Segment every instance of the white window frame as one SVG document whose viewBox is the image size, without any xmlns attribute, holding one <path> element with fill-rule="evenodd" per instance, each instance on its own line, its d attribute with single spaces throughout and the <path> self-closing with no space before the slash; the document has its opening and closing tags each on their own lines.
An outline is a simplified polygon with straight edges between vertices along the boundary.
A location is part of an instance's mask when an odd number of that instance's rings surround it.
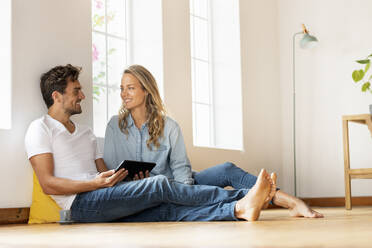
<svg viewBox="0 0 372 248">
<path fill-rule="evenodd" d="M 193 142 L 194 146 L 234 150 L 243 150 L 242 98 L 233 98 L 230 105 L 232 112 L 220 106 L 226 97 L 221 95 L 226 77 L 221 70 L 225 66 L 221 59 L 226 58 L 226 53 L 222 49 L 225 45 L 234 44 L 234 48 L 240 41 L 240 26 L 232 26 L 232 30 L 226 30 L 226 26 L 223 25 L 221 30 L 217 25 L 221 25 L 221 21 L 227 21 L 226 24 L 235 25 L 237 20 L 236 14 L 238 2 L 234 1 L 231 6 L 226 6 L 223 1 L 205 0 L 201 2 L 198 0 L 190 0 L 190 30 L 191 40 L 192 93 L 193 135 Z M 235 49 L 227 58 L 233 56 L 234 61 L 231 66 L 227 66 L 229 73 L 235 76 L 234 84 L 227 93 L 227 100 L 237 94 L 242 94 L 241 81 L 241 59 L 240 44 L 238 44 L 239 50 Z M 201 110 L 196 107 L 201 105 L 208 106 L 209 110 L 209 114 L 208 119 L 203 116 L 203 120 L 209 124 L 203 123 L 197 118 L 203 114 L 207 114 L 206 109 Z M 226 32 L 232 35 L 227 38 L 221 37 L 221 33 Z M 199 81 L 208 75 L 208 86 L 204 85 L 205 81 Z M 221 19 L 217 16 L 226 13 L 230 16 L 225 16 Z M 208 63 L 208 72 L 204 74 L 206 65 Z M 229 120 L 233 121 L 233 125 L 229 125 Z M 208 55 L 200 51 L 206 51 L 207 48 Z M 208 101 L 206 91 L 208 87 Z M 224 6 L 230 8 L 225 10 Z M 239 63 L 240 67 L 236 67 Z M 205 137 L 207 133 L 209 137 Z M 223 116 L 228 116 L 227 119 Z"/>
</svg>

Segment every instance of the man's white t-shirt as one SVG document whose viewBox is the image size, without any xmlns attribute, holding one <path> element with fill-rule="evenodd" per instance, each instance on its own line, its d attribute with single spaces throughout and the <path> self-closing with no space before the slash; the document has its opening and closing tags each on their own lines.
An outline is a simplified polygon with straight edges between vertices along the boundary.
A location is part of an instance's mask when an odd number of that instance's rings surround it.
<svg viewBox="0 0 372 248">
<path fill-rule="evenodd" d="M 103 157 L 99 150 L 96 138 L 92 131 L 89 127 L 74 123 L 75 127 L 75 131 L 71 134 L 63 124 L 48 115 L 44 116 L 32 122 L 27 131 L 25 138 L 25 145 L 27 153 L 29 159 L 35 155 L 47 153 L 52 153 L 54 162 L 54 176 L 64 178 L 75 180 L 89 180 L 94 179 L 98 171 L 96 167 L 95 160 Z M 76 196 L 77 195 L 50 195 L 62 209 L 69 210 Z"/>
</svg>

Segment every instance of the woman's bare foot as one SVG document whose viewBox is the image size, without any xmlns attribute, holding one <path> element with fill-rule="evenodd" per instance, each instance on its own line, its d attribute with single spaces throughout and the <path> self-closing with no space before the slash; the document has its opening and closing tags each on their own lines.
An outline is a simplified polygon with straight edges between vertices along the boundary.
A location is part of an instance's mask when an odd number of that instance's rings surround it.
<svg viewBox="0 0 372 248">
<path fill-rule="evenodd" d="M 254 221 L 258 219 L 263 205 L 270 192 L 271 188 L 271 181 L 269 176 L 265 169 L 262 169 L 257 179 L 256 183 L 249 191 L 246 196 L 245 196 L 236 203 L 235 208 L 235 215 L 237 218 L 244 219 L 248 221 Z"/>
<path fill-rule="evenodd" d="M 296 217 L 318 218 L 320 218 L 324 217 L 323 214 L 311 209 L 308 205 L 300 199 L 293 196 L 287 194 L 279 190 L 275 193 L 273 200 L 274 205 L 281 206 L 281 207 L 288 208 L 291 216 Z"/>
<path fill-rule="evenodd" d="M 294 206 L 289 208 L 290 214 L 290 216 L 297 217 L 316 218 L 321 218 L 325 217 L 320 213 L 310 208 L 306 203 L 299 199 L 296 199 L 295 202 Z"/>
<path fill-rule="evenodd" d="M 271 189 L 269 195 L 266 199 L 262 208 L 263 209 L 267 209 L 269 205 L 270 202 L 274 196 L 276 192 L 277 187 L 276 183 L 277 179 L 277 177 L 276 173 L 271 173 L 270 180 L 271 178 Z"/>
</svg>

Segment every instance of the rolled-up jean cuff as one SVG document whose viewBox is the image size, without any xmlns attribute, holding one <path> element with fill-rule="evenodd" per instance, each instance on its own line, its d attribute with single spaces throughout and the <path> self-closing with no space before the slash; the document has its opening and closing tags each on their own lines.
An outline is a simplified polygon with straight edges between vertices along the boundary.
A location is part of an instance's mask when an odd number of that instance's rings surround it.
<svg viewBox="0 0 372 248">
<path fill-rule="evenodd" d="M 232 217 L 232 219 L 236 221 L 240 221 L 240 219 L 238 219 L 235 215 L 235 208 L 237 201 L 234 201 L 230 203 L 230 213 Z"/>
<path fill-rule="evenodd" d="M 272 200 L 268 203 L 271 205 L 276 205 L 272 202 L 274 201 Z M 276 191 L 279 191 L 280 189 L 281 188 L 276 188 Z"/>
</svg>

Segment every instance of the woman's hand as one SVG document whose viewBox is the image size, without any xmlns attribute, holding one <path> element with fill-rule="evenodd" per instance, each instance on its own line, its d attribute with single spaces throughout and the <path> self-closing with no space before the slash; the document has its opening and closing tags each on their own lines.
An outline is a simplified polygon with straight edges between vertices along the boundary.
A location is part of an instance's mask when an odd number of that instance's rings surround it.
<svg viewBox="0 0 372 248">
<path fill-rule="evenodd" d="M 106 171 L 99 174 L 98 174 L 94 180 L 96 184 L 97 188 L 101 188 L 110 187 L 114 186 L 115 184 L 121 181 L 128 175 L 128 171 L 124 169 L 121 169 L 115 173 L 115 171 L 113 170 Z"/>
<path fill-rule="evenodd" d="M 135 174 L 134 178 L 133 176 L 133 181 L 143 179 L 149 177 L 150 177 L 148 169 L 147 171 L 146 169 L 145 174 L 141 171 L 140 170 L 139 175 L 137 174 Z"/>
</svg>

